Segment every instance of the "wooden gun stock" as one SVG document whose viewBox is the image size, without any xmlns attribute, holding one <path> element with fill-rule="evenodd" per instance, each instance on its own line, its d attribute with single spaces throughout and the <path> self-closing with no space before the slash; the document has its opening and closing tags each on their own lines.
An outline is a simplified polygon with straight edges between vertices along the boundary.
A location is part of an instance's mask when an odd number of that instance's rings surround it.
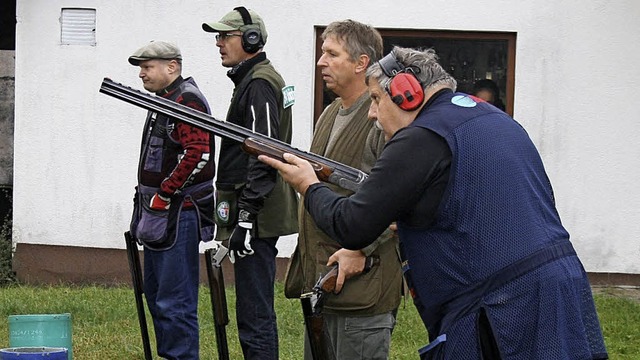
<svg viewBox="0 0 640 360">
<path fill-rule="evenodd" d="M 322 291 L 324 293 L 333 293 L 335 289 L 337 281 L 339 266 L 338 268 L 338 264 L 334 264 L 330 269 L 316 284 L 317 289 Z"/>
<path fill-rule="evenodd" d="M 254 138 L 248 138 L 243 141 L 242 146 L 243 151 L 253 156 L 266 155 L 283 162 L 286 162 L 283 156 L 284 154 L 290 152 L 285 148 L 264 143 Z M 330 182 L 330 178 L 335 171 L 331 168 L 325 165 L 315 162 L 314 160 L 307 157 L 296 154 L 298 156 L 311 164 L 319 180 L 326 182 Z"/>
</svg>

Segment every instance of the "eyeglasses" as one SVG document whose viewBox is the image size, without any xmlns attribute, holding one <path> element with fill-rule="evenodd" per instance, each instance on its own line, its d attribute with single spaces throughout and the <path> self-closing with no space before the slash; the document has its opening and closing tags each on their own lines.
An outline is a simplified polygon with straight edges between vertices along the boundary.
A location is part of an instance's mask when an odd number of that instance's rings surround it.
<svg viewBox="0 0 640 360">
<path fill-rule="evenodd" d="M 218 33 L 220 34 L 216 34 L 215 37 L 216 42 L 221 41 L 226 41 L 229 37 L 236 36 L 242 36 L 242 34 L 232 33 Z"/>
</svg>

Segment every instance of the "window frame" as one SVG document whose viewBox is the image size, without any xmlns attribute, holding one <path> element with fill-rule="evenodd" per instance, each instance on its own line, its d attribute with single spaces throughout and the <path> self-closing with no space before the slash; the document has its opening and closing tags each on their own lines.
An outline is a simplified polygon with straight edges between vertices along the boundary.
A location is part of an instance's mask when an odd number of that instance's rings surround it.
<svg viewBox="0 0 640 360">
<path fill-rule="evenodd" d="M 514 112 L 515 68 L 516 44 L 517 36 L 517 32 L 483 31 L 445 30 L 398 29 L 390 28 L 377 28 L 383 38 L 385 49 L 385 55 L 392 44 L 387 44 L 387 38 L 392 37 L 404 37 L 417 39 L 424 38 L 449 39 L 452 40 L 497 40 L 506 41 L 507 45 L 507 50 L 506 55 L 507 59 L 506 68 L 506 89 L 505 93 L 506 107 L 505 112 L 512 116 Z M 313 116 L 314 114 L 314 125 L 324 109 L 323 100 L 324 85 L 320 69 L 315 66 Z M 322 54 L 322 40 L 321 36 L 326 26 L 315 26 L 316 41 L 315 48 L 316 53 L 315 58 L 315 64 L 316 64 Z"/>
</svg>

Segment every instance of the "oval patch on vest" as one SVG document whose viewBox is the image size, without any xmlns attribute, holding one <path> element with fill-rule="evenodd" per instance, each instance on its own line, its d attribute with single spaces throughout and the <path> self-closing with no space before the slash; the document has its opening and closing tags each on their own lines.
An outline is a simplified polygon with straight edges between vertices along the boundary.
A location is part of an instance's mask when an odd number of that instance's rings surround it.
<svg viewBox="0 0 640 360">
<path fill-rule="evenodd" d="M 451 100 L 451 102 L 455 105 L 468 108 L 475 107 L 477 104 L 474 100 L 467 96 L 461 95 L 455 95 Z"/>
<path fill-rule="evenodd" d="M 224 222 L 228 222 L 229 220 L 230 205 L 227 201 L 223 201 L 218 204 L 217 208 L 217 212 L 218 218 Z"/>
</svg>

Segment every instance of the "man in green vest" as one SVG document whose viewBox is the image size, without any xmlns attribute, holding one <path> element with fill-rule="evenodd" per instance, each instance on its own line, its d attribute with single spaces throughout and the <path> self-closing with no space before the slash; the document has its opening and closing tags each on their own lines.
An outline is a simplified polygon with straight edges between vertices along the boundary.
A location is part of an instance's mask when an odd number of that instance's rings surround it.
<svg viewBox="0 0 640 360">
<path fill-rule="evenodd" d="M 336 359 L 388 359 L 391 334 L 395 324 L 395 314 L 402 295 L 402 280 L 401 265 L 397 250 L 397 240 L 389 229 L 374 244 L 357 251 L 344 249 L 317 227 L 301 201 L 299 209 L 299 239 L 287 272 L 285 289 L 287 297 L 296 298 L 312 289 L 320 274 L 326 273 L 330 265 L 338 263 L 339 267 L 336 293 L 326 296 L 323 311 L 329 343 Z M 332 22 L 323 33 L 322 55 L 317 63 L 326 86 L 338 96 L 324 111 L 317 122 L 310 151 L 367 172 L 371 169 L 384 144 L 384 136 L 368 118 L 368 110 L 371 102 L 365 80 L 365 74 L 369 65 L 379 60 L 383 50 L 382 39 L 378 31 L 370 26 L 351 20 Z M 364 273 L 365 261 L 367 256 L 379 259 L 379 264 Z M 308 342 L 305 346 L 305 359 L 312 359 Z M 329 185 L 336 191 L 346 195 L 352 192 Z"/>
<path fill-rule="evenodd" d="M 240 143 L 222 138 L 218 165 L 215 220 L 217 224 L 216 241 L 229 241 L 230 259 L 234 264 L 236 298 L 236 317 L 240 342 L 245 359 L 278 360 L 278 339 L 274 302 L 275 260 L 277 253 L 276 242 L 280 236 L 297 232 L 297 196 L 294 190 L 282 180 L 275 170 L 242 152 Z M 229 68 L 227 74 L 235 86 L 226 120 L 230 122 L 282 141 L 291 143 L 292 125 L 293 86 L 288 86 L 272 65 L 262 50 L 267 40 L 267 33 L 263 20 L 255 11 L 238 6 L 219 21 L 202 24 L 203 30 L 216 33 L 216 45 L 219 49 L 223 66 Z"/>
</svg>

